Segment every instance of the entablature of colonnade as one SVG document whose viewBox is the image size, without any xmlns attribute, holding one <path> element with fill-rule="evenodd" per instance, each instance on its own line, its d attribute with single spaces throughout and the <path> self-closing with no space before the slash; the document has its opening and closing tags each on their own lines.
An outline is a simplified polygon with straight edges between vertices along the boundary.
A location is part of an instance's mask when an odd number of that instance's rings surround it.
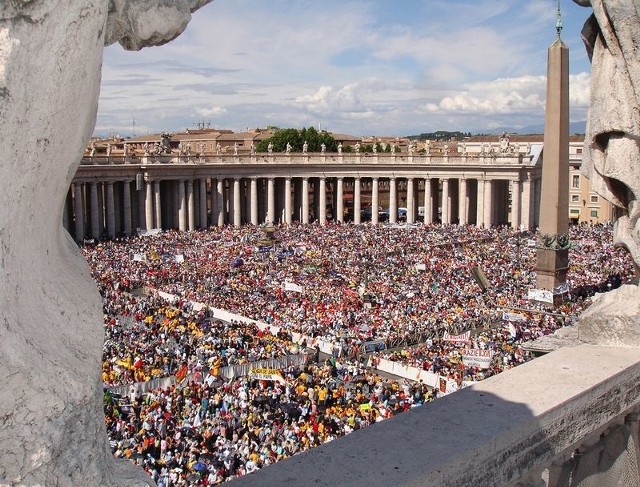
<svg viewBox="0 0 640 487">
<path fill-rule="evenodd" d="M 236 156 L 219 156 L 205 159 L 168 156 L 160 156 L 137 158 L 85 158 L 76 173 L 75 182 L 132 179 L 142 172 L 147 180 L 161 179 L 220 178 L 306 177 L 417 178 L 517 179 L 522 180 L 532 179 L 540 170 L 540 166 L 524 162 L 516 156 L 474 157 L 461 155 L 451 156 L 366 155 L 350 154 L 305 155 L 301 154 L 291 155 L 280 154 L 276 155 Z"/>
</svg>

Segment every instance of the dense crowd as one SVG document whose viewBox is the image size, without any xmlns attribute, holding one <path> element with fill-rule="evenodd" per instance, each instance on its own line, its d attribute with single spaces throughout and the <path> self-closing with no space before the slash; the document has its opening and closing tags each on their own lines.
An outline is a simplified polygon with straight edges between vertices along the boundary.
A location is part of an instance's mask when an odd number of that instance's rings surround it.
<svg viewBox="0 0 640 487">
<path fill-rule="evenodd" d="M 551 332 L 570 321 L 588 304 L 590 295 L 617 287 L 634 275 L 630 257 L 612 247 L 610 226 L 572 226 L 568 294 L 553 312 L 526 300 L 528 290 L 535 287 L 535 235 L 504 228 L 484 229 L 468 226 L 385 226 L 332 224 L 277 227 L 276 242 L 267 242 L 260 227 L 218 228 L 195 232 L 171 232 L 85 246 L 83 250 L 104 298 L 106 334 L 103 368 L 104 383 L 111 385 L 139 382 L 185 370 L 210 380 L 127 398 L 110 397 L 106 402 L 107 421 L 115 454 L 142 462 L 160 485 L 211 485 L 245 473 L 428 401 L 438 394 L 419 382 L 386 380 L 360 364 L 359 357 L 365 343 L 379 340 L 386 348 L 371 356 L 370 364 L 385 358 L 444 376 L 457 382 L 480 380 L 529 359 L 521 343 Z M 242 378 L 227 380 L 216 378 L 218 368 L 296 353 L 302 348 L 292 340 L 293 331 L 334 343 L 341 354 L 322 364 L 286 368 L 280 382 Z M 494 357 L 489 368 L 466 367 L 463 362 L 461 345 L 445 336 L 472 330 L 468 347 L 493 351 Z M 252 324 L 212 319 L 207 307 L 222 309 L 278 327 L 264 329 Z M 490 285 L 484 290 L 472 276 L 472 268 L 482 269 Z M 156 294 L 134 291 L 144 287 L 176 296 L 170 304 Z M 505 313 L 518 316 L 516 320 L 502 320 Z"/>
</svg>

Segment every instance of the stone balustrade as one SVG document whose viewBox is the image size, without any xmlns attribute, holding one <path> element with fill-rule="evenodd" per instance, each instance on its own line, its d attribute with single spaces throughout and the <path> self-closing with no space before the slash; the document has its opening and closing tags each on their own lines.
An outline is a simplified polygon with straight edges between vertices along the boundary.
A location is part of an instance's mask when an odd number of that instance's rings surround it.
<svg viewBox="0 0 640 487">
<path fill-rule="evenodd" d="M 640 355 L 638 349 L 580 345 L 561 349 L 426 405 L 346 436 L 237 480 L 231 485 L 289 486 L 322 485 L 362 487 L 389 486 L 423 486 L 452 487 L 473 486 L 546 487 L 627 486 L 640 486 L 638 470 L 638 421 L 640 409 Z"/>
</svg>

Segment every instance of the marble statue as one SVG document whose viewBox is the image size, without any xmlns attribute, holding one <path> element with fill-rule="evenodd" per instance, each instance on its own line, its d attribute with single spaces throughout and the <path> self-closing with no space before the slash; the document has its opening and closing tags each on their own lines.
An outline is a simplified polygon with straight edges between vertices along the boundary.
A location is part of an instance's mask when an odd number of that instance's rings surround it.
<svg viewBox="0 0 640 487">
<path fill-rule="evenodd" d="M 0 1 L 0 192 L 2 199 L 0 210 L 0 370 L 0 486 L 69 486 L 134 487 L 154 485 L 143 471 L 128 461 L 114 459 L 109 447 L 104 420 L 101 363 L 104 336 L 101 299 L 82 254 L 62 225 L 64 200 L 95 125 L 104 46 L 118 42 L 128 50 L 166 43 L 184 31 L 193 12 L 209 0 L 52 0 L 18 1 Z"/>
<path fill-rule="evenodd" d="M 375 154 L 377 154 L 377 145 L 378 144 L 374 143 L 372 148 L 372 152 Z"/>
<path fill-rule="evenodd" d="M 592 65 L 589 111 L 585 139 L 582 169 L 588 174 L 593 189 L 624 211 L 614 225 L 614 244 L 627 249 L 634 261 L 637 275 L 640 265 L 640 136 L 640 58 L 637 53 L 640 42 L 640 0 L 573 0 L 580 5 L 593 7 L 593 14 L 585 23 L 582 34 Z M 637 278 L 635 283 L 623 286 L 611 292 L 597 296 L 594 302 L 580 318 L 578 327 L 580 340 L 620 346 L 640 346 L 640 295 Z"/>
<path fill-rule="evenodd" d="M 396 150 L 396 145 L 397 144 L 393 143 L 392 142 L 390 150 L 391 154 L 395 154 Z"/>
<path fill-rule="evenodd" d="M 303 154 L 307 154 L 308 150 L 308 144 L 306 140 L 303 145 L 303 149 L 302 150 Z"/>
<path fill-rule="evenodd" d="M 234 145 L 234 155 L 238 155 L 239 146 L 237 142 L 235 142 Z"/>
<path fill-rule="evenodd" d="M 272 142 L 269 142 L 267 149 L 269 154 L 273 153 L 273 147 L 274 147 Z"/>
<path fill-rule="evenodd" d="M 343 148 L 342 143 L 339 143 L 337 147 L 338 153 L 341 154 L 342 154 L 342 152 Z"/>
<path fill-rule="evenodd" d="M 147 156 L 149 155 L 149 146 L 148 142 L 145 142 L 143 146 L 144 155 Z"/>
<path fill-rule="evenodd" d="M 290 154 L 292 149 L 291 143 L 287 142 L 286 147 L 286 154 Z"/>
<path fill-rule="evenodd" d="M 326 153 L 326 145 L 327 144 L 323 143 L 321 145 L 321 153 L 324 154 Z"/>
<path fill-rule="evenodd" d="M 111 156 L 112 146 L 110 143 L 108 143 L 106 149 L 106 153 L 107 157 L 109 157 Z"/>
<path fill-rule="evenodd" d="M 256 149 L 254 144 L 252 143 L 250 147 L 250 154 L 251 156 L 255 156 L 256 152 Z"/>
</svg>

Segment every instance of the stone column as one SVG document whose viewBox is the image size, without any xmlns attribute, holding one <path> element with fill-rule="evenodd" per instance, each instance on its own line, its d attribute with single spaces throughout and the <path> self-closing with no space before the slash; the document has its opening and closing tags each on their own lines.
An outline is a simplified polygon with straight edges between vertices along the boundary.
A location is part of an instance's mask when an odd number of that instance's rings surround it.
<svg viewBox="0 0 640 487">
<path fill-rule="evenodd" d="M 274 223 L 275 219 L 275 200 L 274 196 L 275 180 L 272 176 L 267 179 L 267 221 L 273 223 Z"/>
<path fill-rule="evenodd" d="M 449 189 L 449 180 L 450 179 L 446 178 L 442 180 L 442 193 L 441 212 L 441 216 L 442 224 L 451 224 L 450 212 Z"/>
<path fill-rule="evenodd" d="M 162 229 L 162 202 L 161 185 L 161 181 L 157 180 L 153 182 L 153 188 L 155 207 L 155 228 Z"/>
<path fill-rule="evenodd" d="M 426 178 L 424 182 L 425 186 L 424 191 L 424 224 L 430 225 L 433 221 L 433 216 L 432 197 L 431 178 Z"/>
<path fill-rule="evenodd" d="M 406 195 L 406 204 L 407 208 L 406 217 L 406 223 L 415 223 L 415 195 L 414 178 L 407 178 Z"/>
<path fill-rule="evenodd" d="M 185 192 L 185 180 L 177 180 L 178 188 L 178 223 L 179 231 L 187 231 L 187 204 Z"/>
<path fill-rule="evenodd" d="M 233 178 L 233 226 L 237 227 L 241 226 L 242 221 L 241 216 L 241 189 L 240 178 Z"/>
<path fill-rule="evenodd" d="M 206 182 L 206 178 L 201 178 L 199 181 L 199 208 L 200 212 L 199 225 L 202 229 L 206 229 L 208 225 L 207 224 L 207 196 L 206 189 L 207 185 Z"/>
<path fill-rule="evenodd" d="M 290 225 L 292 221 L 292 208 L 291 177 L 286 177 L 284 183 L 284 214 L 285 212 L 284 219 L 284 223 Z"/>
<path fill-rule="evenodd" d="M 224 226 L 225 217 L 224 212 L 225 205 L 224 198 L 224 178 L 218 178 L 216 186 L 216 223 L 218 227 Z"/>
<path fill-rule="evenodd" d="M 74 183 L 74 212 L 75 234 L 75 240 L 79 242 L 83 240 L 85 235 L 84 226 L 84 215 L 82 185 L 82 183 Z"/>
<path fill-rule="evenodd" d="M 398 214 L 397 205 L 397 185 L 396 178 L 392 177 L 389 181 L 389 223 L 397 223 L 397 212 Z"/>
<path fill-rule="evenodd" d="M 153 181 L 147 181 L 145 191 L 145 229 L 149 230 L 154 228 L 153 215 Z"/>
<path fill-rule="evenodd" d="M 520 200 L 521 186 L 520 181 L 517 179 L 512 181 L 512 189 L 511 202 L 512 206 L 511 219 L 511 224 L 512 228 L 518 230 L 520 226 Z"/>
<path fill-rule="evenodd" d="M 484 196 L 484 223 L 487 228 L 490 228 L 493 222 L 492 218 L 493 210 L 492 212 L 493 196 L 492 194 L 493 190 L 493 184 L 492 180 L 485 180 Z"/>
<path fill-rule="evenodd" d="M 188 213 L 188 230 L 191 231 L 195 230 L 195 201 L 193 187 L 193 180 L 189 178 L 186 182 L 187 187 L 186 190 L 186 194 Z"/>
<path fill-rule="evenodd" d="M 376 225 L 379 221 L 379 179 L 375 176 L 372 180 L 372 192 L 371 215 L 371 223 Z"/>
<path fill-rule="evenodd" d="M 250 180 L 250 221 L 252 225 L 258 225 L 259 221 L 258 214 L 258 195 L 257 178 L 253 176 Z"/>
<path fill-rule="evenodd" d="M 91 227 L 91 236 L 96 239 L 100 237 L 100 231 L 99 218 L 100 216 L 98 198 L 98 187 L 96 182 L 90 182 L 90 193 Z"/>
<path fill-rule="evenodd" d="M 131 195 L 130 180 L 124 180 L 122 184 L 123 190 L 123 212 L 124 216 L 123 221 L 123 230 L 126 235 L 129 236 L 132 234 L 132 214 Z"/>
<path fill-rule="evenodd" d="M 467 180 L 462 177 L 459 181 L 459 194 L 458 198 L 459 208 L 459 225 L 467 225 L 467 213 L 468 215 L 467 206 Z"/>
<path fill-rule="evenodd" d="M 531 181 L 528 179 L 522 182 L 521 199 L 521 222 L 522 226 L 526 229 L 530 229 L 531 201 Z"/>
<path fill-rule="evenodd" d="M 309 224 L 309 179 L 305 176 L 302 180 L 302 224 Z"/>
<path fill-rule="evenodd" d="M 484 196 L 485 190 L 485 180 L 479 178 L 478 181 L 476 200 L 476 218 L 478 227 L 482 227 L 486 226 L 485 221 L 484 214 L 485 216 L 484 210 L 485 200 Z"/>
<path fill-rule="evenodd" d="M 344 188 L 344 182 L 343 178 L 339 177 L 336 183 L 336 213 L 335 217 L 336 221 L 343 222 L 344 220 L 344 194 L 343 196 Z"/>
<path fill-rule="evenodd" d="M 354 211 L 353 220 L 355 224 L 361 224 L 361 181 L 359 177 L 355 177 L 354 180 L 354 186 L 353 203 Z"/>
<path fill-rule="evenodd" d="M 322 226 L 326 224 L 326 178 L 322 177 L 323 178 L 319 178 L 319 222 Z"/>
</svg>

